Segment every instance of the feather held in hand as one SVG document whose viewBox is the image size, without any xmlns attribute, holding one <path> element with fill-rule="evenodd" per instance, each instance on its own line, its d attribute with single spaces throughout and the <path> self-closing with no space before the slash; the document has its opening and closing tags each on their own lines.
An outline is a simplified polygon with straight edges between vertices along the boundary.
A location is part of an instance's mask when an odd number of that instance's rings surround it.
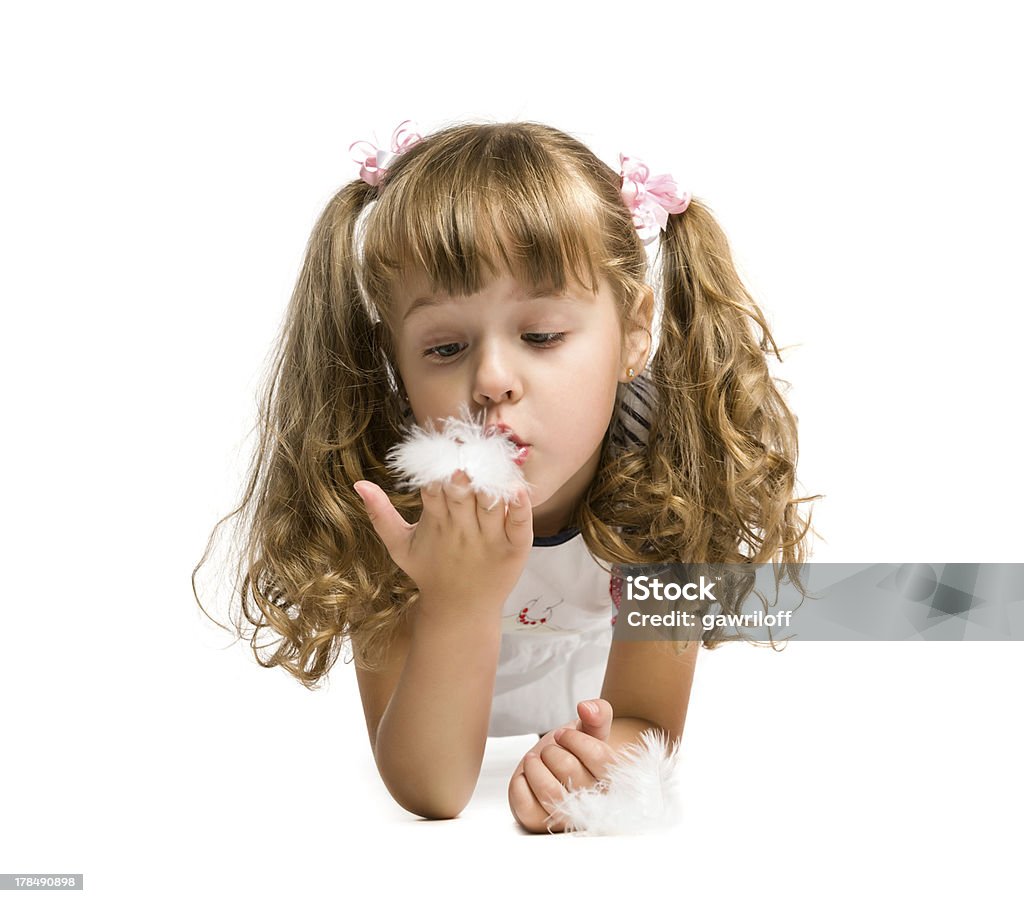
<svg viewBox="0 0 1024 903">
<path fill-rule="evenodd" d="M 677 766 L 680 745 L 678 739 L 670 748 L 668 735 L 661 731 L 649 730 L 642 733 L 638 742 L 623 748 L 609 768 L 606 777 L 593 787 L 579 788 L 566 792 L 562 800 L 553 805 L 552 817 L 559 816 L 566 822 L 566 831 L 585 836 L 640 834 L 667 829 L 679 821 L 681 814 L 681 789 Z"/>
<path fill-rule="evenodd" d="M 463 470 L 469 478 L 472 491 L 488 493 L 493 498 L 508 503 L 514 499 L 518 490 L 528 486 L 518 462 L 522 452 L 515 443 L 499 432 L 489 431 L 482 422 L 472 418 L 466 405 L 462 405 L 458 417 L 445 418 L 439 431 L 430 424 L 426 429 L 414 424 L 406 438 L 389 450 L 387 457 L 388 466 L 402 479 L 398 485 L 401 489 L 421 489 L 432 482 L 449 483 L 456 471 Z"/>
</svg>

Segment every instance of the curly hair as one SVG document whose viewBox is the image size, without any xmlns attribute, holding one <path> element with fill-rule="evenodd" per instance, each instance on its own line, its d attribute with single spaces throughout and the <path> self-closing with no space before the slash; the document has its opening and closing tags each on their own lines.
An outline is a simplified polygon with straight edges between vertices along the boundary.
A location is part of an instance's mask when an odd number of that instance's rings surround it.
<svg viewBox="0 0 1024 903">
<path fill-rule="evenodd" d="M 417 588 L 392 560 L 373 530 L 352 484 L 367 479 L 385 488 L 407 522 L 419 519 L 419 494 L 398 492 L 384 462 L 387 450 L 403 436 L 406 414 L 386 312 L 395 286 L 412 271 L 427 275 L 434 291 L 471 295 L 505 272 L 527 285 L 563 291 L 573 282 L 596 292 L 602 279 L 612 288 L 624 324 L 651 278 L 662 300 L 660 334 L 646 376 L 658 399 L 646 447 L 623 450 L 605 438 L 597 475 L 572 516 L 593 556 L 603 562 L 775 563 L 795 576 L 805 557 L 810 520 L 801 516 L 794 492 L 798 449 L 796 422 L 768 370 L 767 354 L 781 358 L 764 317 L 738 276 L 725 235 L 706 206 L 694 197 L 683 214 L 671 215 L 652 266 L 620 193 L 621 177 L 575 138 L 543 124 L 461 124 L 431 134 L 395 159 L 378 186 L 355 179 L 336 192 L 315 224 L 259 402 L 259 439 L 239 506 L 216 524 L 191 580 L 206 562 L 220 527 L 235 517 L 238 534 L 235 632 L 249 639 L 259 664 L 282 667 L 311 689 L 328 673 L 347 639 L 361 667 L 379 668 L 392 637 L 419 597 Z M 701 637 L 708 649 L 726 640 L 717 627 Z"/>
</svg>

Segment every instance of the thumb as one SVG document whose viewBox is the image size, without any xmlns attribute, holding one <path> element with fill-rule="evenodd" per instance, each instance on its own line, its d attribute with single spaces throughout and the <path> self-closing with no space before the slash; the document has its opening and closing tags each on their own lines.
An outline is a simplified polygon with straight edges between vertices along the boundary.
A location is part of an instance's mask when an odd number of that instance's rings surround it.
<svg viewBox="0 0 1024 903">
<path fill-rule="evenodd" d="M 603 741 L 607 741 L 610 734 L 613 712 L 611 704 L 606 700 L 598 698 L 592 700 L 580 702 L 577 707 L 581 725 L 579 729 L 584 733 Z"/>
<path fill-rule="evenodd" d="M 395 551 L 400 549 L 402 540 L 411 528 L 394 507 L 384 490 L 372 482 L 366 481 L 359 481 L 353 484 L 353 488 L 363 502 L 372 526 L 384 544 L 392 558 L 395 559 Z"/>
</svg>

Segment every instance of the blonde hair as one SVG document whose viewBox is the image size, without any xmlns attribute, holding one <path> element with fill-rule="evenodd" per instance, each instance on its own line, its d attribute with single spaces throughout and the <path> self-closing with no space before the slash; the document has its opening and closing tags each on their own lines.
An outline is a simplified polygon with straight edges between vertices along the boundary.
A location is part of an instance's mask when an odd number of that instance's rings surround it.
<svg viewBox="0 0 1024 903">
<path fill-rule="evenodd" d="M 572 136 L 540 123 L 462 124 L 431 134 L 395 159 L 378 186 L 354 179 L 331 198 L 313 230 L 260 403 L 259 438 L 241 503 L 215 526 L 192 580 L 207 559 L 220 526 L 236 516 L 241 542 L 235 591 L 241 604 L 235 630 L 249 637 L 257 661 L 266 667 L 281 666 L 311 688 L 329 672 L 347 638 L 361 667 L 379 668 L 391 638 L 418 598 L 416 586 L 397 568 L 372 529 L 352 483 L 365 479 L 384 487 L 408 522 L 419 519 L 419 494 L 396 492 L 384 455 L 403 433 L 402 387 L 386 322 L 392 288 L 412 270 L 425 274 L 435 291 L 471 295 L 504 272 L 531 286 L 561 291 L 575 282 L 596 292 L 601 279 L 611 287 L 625 321 L 648 278 L 648 257 L 620 193 L 621 177 Z M 660 339 L 646 374 L 658 397 L 646 447 L 623 450 L 605 440 L 597 474 L 574 514 L 590 553 L 603 562 L 777 563 L 794 574 L 805 558 L 808 526 L 794 498 L 797 425 L 767 369 L 767 352 L 780 356 L 764 317 L 737 275 L 725 236 L 705 204 L 693 198 L 683 214 L 671 215 L 659 247 L 659 286 L 664 299 Z M 702 636 L 708 649 L 726 639 L 716 627 Z M 261 657 L 263 632 L 275 637 L 270 654 Z"/>
</svg>

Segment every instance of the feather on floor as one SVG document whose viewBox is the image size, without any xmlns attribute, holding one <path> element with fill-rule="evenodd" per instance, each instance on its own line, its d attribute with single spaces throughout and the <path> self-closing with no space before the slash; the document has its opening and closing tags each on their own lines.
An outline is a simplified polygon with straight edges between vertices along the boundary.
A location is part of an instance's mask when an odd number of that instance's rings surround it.
<svg viewBox="0 0 1024 903">
<path fill-rule="evenodd" d="M 641 834 L 665 830 L 681 819 L 681 777 L 677 772 L 679 741 L 670 747 L 665 732 L 649 730 L 643 733 L 638 742 L 620 750 L 605 779 L 593 787 L 567 791 L 562 801 L 553 806 L 552 816 L 561 816 L 566 822 L 566 831 L 583 836 L 597 836 L 627 834 Z"/>
</svg>

